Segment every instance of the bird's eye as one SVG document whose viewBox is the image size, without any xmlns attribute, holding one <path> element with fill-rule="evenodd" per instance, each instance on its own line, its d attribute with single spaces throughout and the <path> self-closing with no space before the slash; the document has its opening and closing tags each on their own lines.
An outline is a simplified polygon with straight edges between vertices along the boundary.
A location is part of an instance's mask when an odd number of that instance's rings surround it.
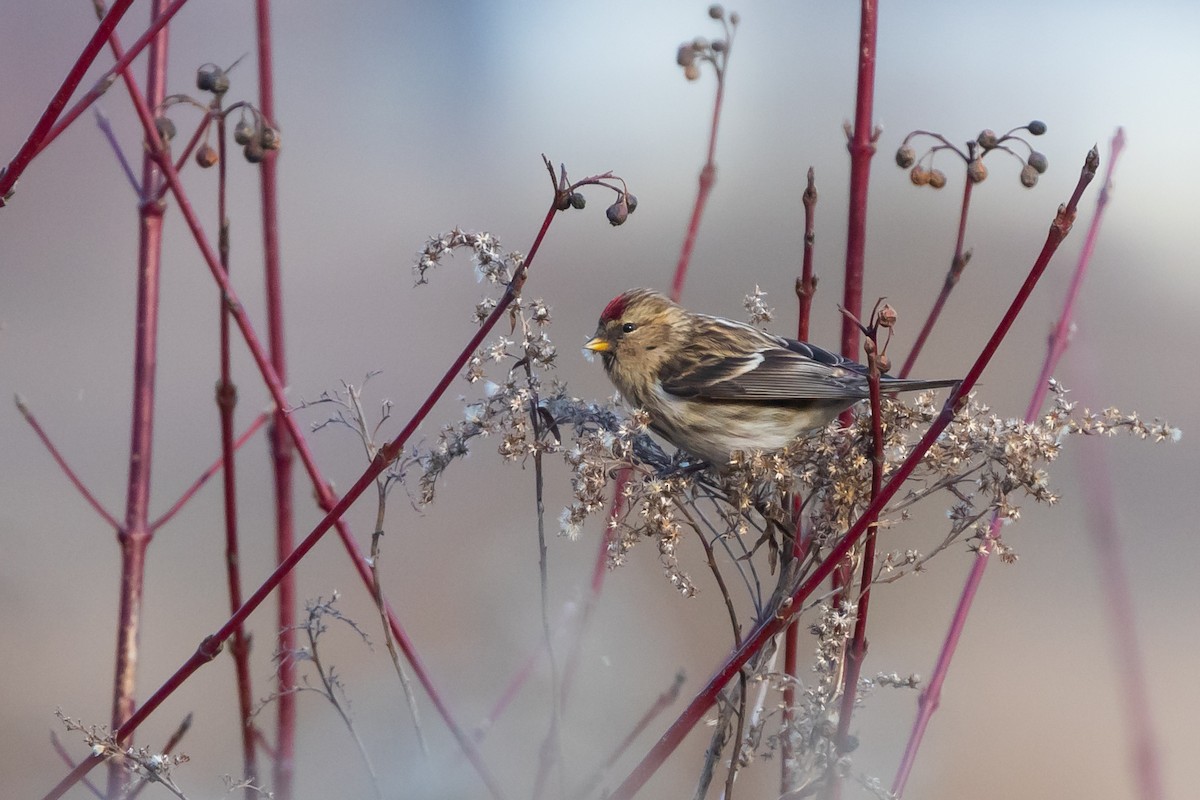
<svg viewBox="0 0 1200 800">
<path fill-rule="evenodd" d="M 622 325 L 622 331 L 627 334 L 631 333 L 637 329 L 637 325 L 632 322 L 627 322 Z"/>
</svg>

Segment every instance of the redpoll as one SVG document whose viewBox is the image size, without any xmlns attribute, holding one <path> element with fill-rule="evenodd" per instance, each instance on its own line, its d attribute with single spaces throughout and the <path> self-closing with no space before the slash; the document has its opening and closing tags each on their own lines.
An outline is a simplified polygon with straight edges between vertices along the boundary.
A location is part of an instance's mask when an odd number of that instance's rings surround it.
<svg viewBox="0 0 1200 800">
<path fill-rule="evenodd" d="M 797 437 L 824 427 L 846 408 L 869 396 L 867 367 L 807 343 L 768 334 L 750 325 L 728 319 L 690 312 L 654 290 L 632 289 L 612 300 L 603 311 L 594 337 L 583 346 L 601 355 L 607 374 L 627 402 L 648 412 L 652 428 L 678 447 L 718 467 L 728 464 L 733 451 L 772 451 L 783 447 Z M 882 377 L 883 392 L 921 390 L 955 385 L 955 380 L 913 380 Z"/>
</svg>

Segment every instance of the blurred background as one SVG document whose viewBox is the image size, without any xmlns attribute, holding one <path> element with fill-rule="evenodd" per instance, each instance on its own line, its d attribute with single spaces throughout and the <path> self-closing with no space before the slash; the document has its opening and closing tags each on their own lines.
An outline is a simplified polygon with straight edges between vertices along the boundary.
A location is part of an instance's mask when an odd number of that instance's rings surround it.
<svg viewBox="0 0 1200 800">
<path fill-rule="evenodd" d="M 1068 198 L 1087 150 L 1125 125 L 1129 143 L 1078 312 L 1076 337 L 1057 376 L 1082 404 L 1164 417 L 1186 432 L 1180 445 L 1073 439 L 1050 473 L 1063 502 L 1053 509 L 1031 507 L 1005 535 L 1021 560 L 990 568 L 906 797 L 1135 797 L 1115 648 L 1141 647 L 1169 797 L 1187 797 L 1200 688 L 1176 668 L 1200 659 L 1194 572 L 1200 548 L 1187 504 L 1200 474 L 1194 312 L 1200 277 L 1191 154 L 1200 114 L 1191 85 L 1200 67 L 1200 9 L 1187 3 L 882 4 L 875 118 L 884 131 L 872 169 L 865 304 L 884 294 L 900 313 L 892 359 L 904 356 L 940 286 L 952 253 L 963 177 L 948 157 L 946 190 L 914 189 L 892 155 L 908 130 L 937 130 L 955 142 L 1045 119 L 1050 131 L 1035 143 L 1051 164 L 1035 190 L 1020 187 L 1016 161 L 990 156 L 991 177 L 976 189 L 966 242 L 975 254 L 915 372 L 932 378 L 961 374 L 977 354 L 1039 250 L 1056 207 Z M 428 236 L 455 226 L 493 232 L 506 247 L 527 251 L 551 197 L 542 152 L 577 178 L 611 169 L 626 179 L 641 205 L 625 226 L 611 229 L 602 213 L 612 196 L 591 190 L 588 208 L 556 219 L 525 288 L 551 305 L 560 378 L 582 399 L 612 395 L 600 368 L 577 355 L 605 301 L 634 284 L 668 288 L 704 156 L 715 78 L 688 83 L 673 60 L 680 42 L 720 35 L 703 2 L 278 3 L 274 10 L 289 393 L 295 403 L 379 370 L 365 390 L 368 410 L 393 399 L 398 430 L 472 331 L 471 312 L 482 292 L 465 257 L 450 262 L 416 289 L 410 264 Z M 819 191 L 814 342 L 837 348 L 848 169 L 842 122 L 853 115 L 858 4 L 745 2 L 731 59 L 714 188 L 683 297 L 695 309 L 742 318 L 742 297 L 760 285 L 777 311 L 775 331 L 794 332 L 805 169 L 815 166 Z M 136 251 L 136 199 L 89 113 L 35 161 L 0 214 L 0 391 L 21 394 L 102 504 L 122 518 L 129 429 Z M 113 535 L 69 485 L 14 407 L 0 410 L 0 591 L 7 633 L 0 654 L 0 769 L 9 797 L 39 796 L 66 772 L 48 743 L 56 708 L 92 724 L 109 720 L 119 558 Z M 480 720 L 541 638 L 532 465 L 505 464 L 486 441 L 447 473 L 437 503 L 419 510 L 394 493 L 385 548 L 386 589 L 463 725 Z M 728 621 L 693 541 L 684 543 L 701 594 L 686 601 L 664 580 L 653 546 L 640 547 L 608 580 L 565 716 L 567 767 L 586 775 L 683 668 L 689 697 L 729 649 Z M 217 291 L 175 208 L 166 211 L 152 506 L 160 514 L 217 455 Z M 342 608 L 373 635 L 373 652 L 347 630 L 331 634 L 326 657 L 341 671 L 368 748 L 396 797 L 480 797 L 483 791 L 422 694 L 421 709 L 436 752 L 429 786 L 369 599 L 331 536 L 297 570 L 302 599 L 343 592 Z M 150 545 L 138 696 L 154 690 L 227 617 L 219 481 L 213 481 Z M 0 3 L 0 161 L 13 156 L 96 24 L 90 3 Z M 971 558 L 964 544 L 936 559 L 926 575 L 883 588 L 875 597 L 868 671 L 929 674 Z M 223 656 L 200 672 L 140 729 L 138 742 L 159 745 L 189 710 L 197 713 L 177 778 L 193 798 L 222 796 L 221 776 L 241 771 L 231 661 Z M 980 394 L 1002 417 L 1022 416 L 1100 185 L 1081 204 L 1081 219 L 984 378 Z M 171 24 L 169 92 L 194 92 L 195 67 L 253 54 L 253 16 L 245 2 L 196 0 Z M 366 796 L 361 766 L 332 709 L 302 695 L 297 797 Z M 543 668 L 485 740 L 483 752 L 513 797 L 527 796 L 548 717 L 549 677 Z M 1114 640 L 1087 520 L 1096 467 L 1106 469 L 1132 583 L 1138 627 Z M 237 156 L 230 163 L 233 278 L 260 331 L 264 331 L 257 170 Z M 268 574 L 273 551 L 270 467 L 262 435 L 239 455 L 244 577 L 249 590 Z M 890 783 L 915 710 L 915 692 L 876 694 L 856 721 L 856 768 Z M 582 601 L 602 526 L 595 521 L 578 541 L 550 541 L 551 616 Z M 364 467 L 361 447 L 348 431 L 328 430 L 309 435 L 326 476 L 345 489 Z M 643 793 L 648 797 L 690 796 L 709 729 L 693 734 Z M 128 158 L 140 164 L 141 133 L 119 82 L 102 100 Z M 270 692 L 274 603 L 253 615 L 255 694 Z M 235 347 L 241 428 L 269 403 L 244 347 Z M 185 184 L 215 239 L 215 172 L 188 167 Z M 457 381 L 420 431 L 427 442 L 480 388 Z M 773 797 L 779 764 L 755 764 L 738 784 L 744 796 Z M 682 707 L 682 700 L 642 734 L 612 778 L 618 782 Z M 253 55 L 233 70 L 229 101 L 258 99 Z M 553 459 L 546 482 L 551 519 L 570 497 L 565 468 Z M 888 547 L 940 540 L 945 522 L 933 507 L 929 529 L 903 528 Z M 298 536 L 320 519 L 297 472 Z M 375 505 L 361 501 L 348 518 L 365 549 Z M 139 2 L 119 29 L 128 45 L 142 31 L 148 12 Z M 186 132 L 199 116 L 183 108 L 172 115 Z M 82 88 L 112 63 L 105 51 Z M 60 730 L 77 758 L 87 748 Z M 307 427 L 325 412 L 298 411 Z"/>
</svg>

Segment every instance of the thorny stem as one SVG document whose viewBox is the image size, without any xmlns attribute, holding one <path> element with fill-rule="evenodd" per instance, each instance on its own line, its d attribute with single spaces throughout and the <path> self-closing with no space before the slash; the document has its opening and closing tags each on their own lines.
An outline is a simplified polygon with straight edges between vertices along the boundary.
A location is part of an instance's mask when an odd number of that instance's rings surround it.
<svg viewBox="0 0 1200 800">
<path fill-rule="evenodd" d="M 219 411 L 223 470 L 223 485 L 225 529 L 225 561 L 230 613 L 234 613 L 242 604 L 238 526 L 234 417 L 237 401 L 237 388 L 232 378 L 230 323 L 227 298 L 219 296 L 220 377 L 216 389 L 216 400 Z M 234 662 L 242 747 L 243 777 L 250 782 L 258 779 L 253 716 L 253 694 L 250 670 L 250 640 L 243 627 L 234 629 L 230 652 Z M 230 225 L 227 213 L 227 153 L 224 116 L 218 114 L 216 125 L 218 148 L 218 251 L 222 267 L 228 275 L 230 269 Z M 245 791 L 246 800 L 255 800 L 253 790 L 247 787 Z M 213 99 L 219 107 L 220 96 Z"/>
<path fill-rule="evenodd" d="M 1040 253 L 1021 287 L 983 349 L 957 389 L 952 392 L 939 415 L 905 460 L 896 469 L 877 495 L 830 553 L 772 614 L 759 622 L 742 643 L 719 667 L 682 713 L 611 796 L 615 800 L 626 800 L 639 791 L 693 727 L 698 724 L 721 690 L 739 669 L 788 623 L 801 606 L 857 543 L 870 525 L 915 469 L 920 460 L 951 421 L 960 402 L 967 397 L 1010 329 L 1047 266 L 1054 253 L 1071 228 L 1080 196 L 1093 177 L 1099 165 L 1099 156 L 1094 148 L 1089 153 L 1071 200 L 1059 208 Z"/>
<path fill-rule="evenodd" d="M 940 292 L 898 375 L 903 378 L 908 376 L 921 352 L 928 337 L 953 289 L 957 284 L 970 258 L 970 253 L 964 251 L 964 241 L 972 191 L 975 182 L 965 175 L 965 183 L 955 249 L 951 264 Z"/>
<path fill-rule="evenodd" d="M 812 305 L 818 281 L 814 271 L 815 229 L 815 210 L 818 199 L 814 169 L 810 167 L 807 174 L 807 186 L 802 198 L 805 219 L 802 270 L 795 287 L 799 303 L 798 314 L 797 338 L 802 341 L 808 341 Z M 780 793 L 785 794 L 794 788 L 794 780 L 789 767 L 794 757 L 790 731 L 794 716 L 796 680 L 786 680 L 784 684 L 782 700 L 781 774 Z M 799 621 L 795 619 L 786 629 L 784 639 L 784 673 L 793 679 L 798 676 Z M 800 558 L 804 548 L 802 541 L 802 500 L 798 494 L 792 501 L 793 535 L 793 558 Z"/>
<path fill-rule="evenodd" d="M 111 725 L 115 731 L 134 711 L 146 550 L 153 535 L 148 526 L 157 352 L 159 282 L 162 248 L 163 205 L 143 202 L 139 206 L 138 270 L 130 443 L 125 522 L 117 535 L 122 558 Z M 150 45 L 147 68 L 147 101 L 158 104 L 165 95 L 167 56 L 167 31 L 164 27 Z M 148 149 L 143 158 L 140 198 L 151 197 L 161 179 L 155 153 Z M 116 797 L 126 785 L 128 774 L 115 760 L 109 767 L 108 794 Z M 155 0 L 151 7 L 151 20 L 161 14 L 165 0 Z M 124 74 L 130 86 L 134 86 L 131 74 L 125 69 Z M 119 44 L 113 39 L 112 46 L 119 51 Z"/>
<path fill-rule="evenodd" d="M 335 527 L 365 585 L 371 586 L 371 578 L 362 553 L 341 518 L 349 507 L 400 453 L 406 443 L 508 308 L 523 284 L 528 270 L 557 212 L 552 202 L 520 271 L 516 274 L 490 315 L 479 327 L 399 434 L 389 442 L 344 496 L 337 499 L 322 478 L 312 454 L 296 422 L 286 414 L 283 419 L 318 494 L 321 507 L 327 509 L 326 515 L 217 632 L 205 638 L 193 655 L 146 700 L 122 726 L 113 732 L 118 742 L 123 740 L 200 667 L 215 657 L 224 641 L 274 590 L 282 578 L 295 567 L 331 527 Z M 285 393 L 224 271 L 213 253 L 172 165 L 166 160 L 163 171 L 188 226 L 215 280 L 229 297 L 230 309 L 262 376 L 278 407 L 286 407 Z M 388 619 L 396 637 L 440 715 L 494 798 L 503 798 L 503 793 L 468 734 L 454 719 L 390 606 Z M 44 796 L 44 800 L 55 800 L 103 759 L 91 755 Z M 148 136 L 155 134 L 146 104 L 134 102 Z"/>
<path fill-rule="evenodd" d="M 120 532 L 122 527 L 115 517 L 106 510 L 69 465 L 60 451 L 50 439 L 22 398 L 18 395 L 13 398 L 19 411 L 38 437 L 68 479 L 84 499 L 109 526 L 115 531 Z"/>
<path fill-rule="evenodd" d="M 986 538 L 981 544 L 965 583 L 932 674 L 918 701 L 918 709 L 901 762 L 894 777 L 891 790 L 897 797 L 902 795 L 930 720 L 940 704 L 941 691 L 977 591 L 987 566 L 992 543 L 999 534 L 999 517 L 993 516 Z M 1124 143 L 1123 129 L 1119 129 L 1112 143 L 1111 157 L 1106 168 L 1105 180 L 1098 202 L 1097 211 L 1090 224 L 1055 333 L 1051 337 L 1041 372 L 1033 390 L 1025 421 L 1033 421 L 1043 404 L 1048 386 L 1048 379 L 1065 349 L 1075 303 L 1091 257 L 1107 200 L 1107 191 L 1116 162 Z M 1073 212 L 1079 191 L 1078 186 L 1070 208 Z"/>
<path fill-rule="evenodd" d="M 286 385 L 287 375 L 277 200 L 277 169 L 278 151 L 268 149 L 260 166 L 261 202 L 267 331 L 271 364 L 280 383 Z M 285 405 L 279 402 L 269 432 L 273 468 L 276 529 L 276 557 L 281 563 L 294 548 L 293 505 L 293 448 L 284 429 Z M 286 694 L 280 697 L 277 709 L 277 737 L 273 776 L 273 791 L 283 800 L 290 800 L 293 791 L 296 726 L 296 697 Z M 259 82 L 259 110 L 268 121 L 275 122 L 272 42 L 269 0 L 256 0 L 256 35 Z M 285 574 L 278 588 L 277 652 L 291 653 L 295 646 L 296 589 L 294 576 Z M 279 661 L 277 679 L 279 688 L 294 685 L 297 666 L 291 658 Z"/>
</svg>

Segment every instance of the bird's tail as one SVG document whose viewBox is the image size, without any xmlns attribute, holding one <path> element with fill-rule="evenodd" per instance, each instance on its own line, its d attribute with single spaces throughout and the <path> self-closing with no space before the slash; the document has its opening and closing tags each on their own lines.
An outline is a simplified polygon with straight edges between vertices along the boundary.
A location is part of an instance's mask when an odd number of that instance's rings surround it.
<svg viewBox="0 0 1200 800">
<path fill-rule="evenodd" d="M 918 379 L 895 378 L 883 376 L 881 380 L 881 391 L 886 392 L 919 391 L 954 386 L 961 383 L 961 379 L 926 380 Z"/>
</svg>

